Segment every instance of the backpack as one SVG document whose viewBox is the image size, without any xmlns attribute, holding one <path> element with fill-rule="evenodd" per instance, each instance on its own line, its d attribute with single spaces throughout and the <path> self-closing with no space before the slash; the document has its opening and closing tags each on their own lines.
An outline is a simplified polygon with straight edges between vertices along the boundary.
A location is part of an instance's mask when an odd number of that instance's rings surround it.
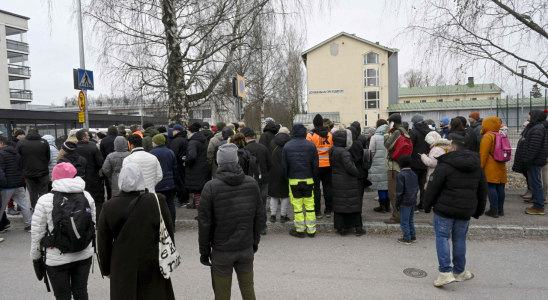
<svg viewBox="0 0 548 300">
<path fill-rule="evenodd" d="M 390 159 L 396 161 L 402 156 L 405 155 L 411 155 L 413 150 L 413 145 L 411 139 L 403 134 L 403 131 L 399 130 L 401 131 L 401 135 L 395 142 L 389 154 Z"/>
<path fill-rule="evenodd" d="M 87 248 L 90 243 L 95 243 L 95 234 L 94 221 L 92 217 L 91 208 L 87 199 L 84 193 L 70 193 L 54 192 L 52 216 L 53 226 L 54 227 L 50 234 L 43 239 L 42 245 L 46 247 L 54 247 L 59 249 L 62 254 L 79 252 Z"/>
<path fill-rule="evenodd" d="M 487 132 L 495 135 L 495 143 L 493 153 L 492 155 L 494 160 L 500 162 L 506 162 L 511 160 L 511 146 L 508 138 L 504 134 L 493 132 Z"/>
<path fill-rule="evenodd" d="M 245 174 L 254 178 L 258 183 L 261 178 L 260 166 L 258 162 L 258 160 L 256 154 L 253 154 L 247 150 L 243 149 L 239 149 L 244 151 L 238 151 L 239 164 L 244 166 L 243 169 Z"/>
<path fill-rule="evenodd" d="M 366 170 L 368 170 L 371 168 L 372 164 L 372 159 L 371 150 L 368 148 L 367 148 L 363 150 L 362 168 Z"/>
</svg>

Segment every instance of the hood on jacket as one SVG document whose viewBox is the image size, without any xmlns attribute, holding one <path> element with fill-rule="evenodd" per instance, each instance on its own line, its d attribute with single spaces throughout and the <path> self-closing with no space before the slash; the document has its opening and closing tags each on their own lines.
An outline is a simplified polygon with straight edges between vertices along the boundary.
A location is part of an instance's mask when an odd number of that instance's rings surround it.
<svg viewBox="0 0 548 300">
<path fill-rule="evenodd" d="M 44 135 L 42 138 L 46 140 L 50 146 L 52 146 L 56 147 L 55 142 L 55 138 L 53 136 L 49 135 Z"/>
<path fill-rule="evenodd" d="M 241 184 L 245 179 L 245 174 L 242 169 L 238 163 L 231 163 L 225 164 L 219 166 L 217 170 L 217 176 L 216 178 L 220 180 L 229 185 L 234 186 Z"/>
<path fill-rule="evenodd" d="M 379 126 L 375 132 L 375 135 L 384 135 L 386 132 L 388 125 L 384 124 L 386 125 L 383 125 Z"/>
<path fill-rule="evenodd" d="M 128 151 L 128 147 L 127 140 L 122 136 L 117 136 L 114 142 L 114 148 L 116 152 L 126 152 Z"/>
<path fill-rule="evenodd" d="M 144 137 L 152 137 L 158 134 L 160 134 L 160 132 L 156 129 L 154 127 L 150 127 L 146 129 L 143 134 Z"/>
<path fill-rule="evenodd" d="M 18 152 L 15 147 L 14 147 L 10 145 L 11 146 L 7 146 L 1 149 L 0 149 L 1 151 L 5 151 L 13 155 L 18 155 Z"/>
<path fill-rule="evenodd" d="M 493 116 L 483 119 L 481 133 L 482 135 L 488 132 L 493 132 L 498 133 L 501 127 L 502 122 L 501 121 L 498 117 Z"/>
<path fill-rule="evenodd" d="M 440 147 L 446 149 L 450 144 L 452 142 L 446 139 L 440 139 L 430 146 L 431 148 L 436 147 Z"/>
<path fill-rule="evenodd" d="M 306 138 L 306 137 L 307 132 L 306 129 L 302 123 L 295 123 L 292 129 L 292 137 L 295 138 L 302 138 L 300 139 Z"/>
<path fill-rule="evenodd" d="M 285 144 L 291 140 L 291 138 L 288 134 L 284 133 L 279 133 L 275 136 L 274 141 L 277 146 L 283 147 Z"/>
<path fill-rule="evenodd" d="M 456 151 L 450 152 L 437 158 L 440 163 L 446 163 L 450 165 L 456 169 L 468 173 L 473 172 L 481 168 L 481 161 L 479 153 L 471 151 L 465 150 L 460 150 Z"/>
<path fill-rule="evenodd" d="M 35 131 L 31 130 L 30 129 L 28 133 L 25 137 L 25 139 L 30 140 L 40 140 L 41 138 L 40 134 Z"/>
<path fill-rule="evenodd" d="M 127 193 L 131 192 L 140 191 L 145 191 L 145 181 L 142 170 L 138 164 L 134 163 L 126 163 L 122 168 L 119 176 L 118 183 L 119 189 Z"/>
<path fill-rule="evenodd" d="M 339 130 L 334 133 L 333 138 L 333 142 L 334 146 L 339 147 L 343 147 L 348 150 L 349 150 L 352 145 L 352 134 L 350 130 L 346 129 L 347 130 Z"/>
<path fill-rule="evenodd" d="M 234 131 L 229 127 L 227 126 L 222 129 L 222 134 L 223 140 L 227 140 L 230 137 L 234 135 Z"/>
<path fill-rule="evenodd" d="M 361 126 L 359 122 L 358 121 L 354 121 L 350 126 L 356 129 L 359 135 L 362 131 L 361 130 Z"/>
<path fill-rule="evenodd" d="M 533 110 L 529 112 L 530 118 L 530 122 L 527 126 L 527 127 L 531 127 L 535 126 L 538 123 L 543 121 L 547 118 L 544 116 L 544 112 L 540 110 Z"/>
<path fill-rule="evenodd" d="M 482 123 L 484 119 L 482 118 L 479 119 L 475 122 L 474 123 L 470 123 L 470 126 L 473 128 L 475 128 L 479 126 L 481 127 L 482 125 Z"/>
<path fill-rule="evenodd" d="M 191 140 L 196 140 L 202 143 L 206 143 L 207 141 L 207 137 L 201 132 L 196 132 L 189 138 L 189 142 Z"/>
<path fill-rule="evenodd" d="M 439 133 L 435 131 L 431 131 L 426 135 L 425 140 L 429 145 L 433 145 L 438 142 L 441 138 L 440 134 Z"/>
<path fill-rule="evenodd" d="M 430 127 L 427 125 L 422 121 L 421 121 L 419 122 L 418 122 L 413 125 L 413 129 L 415 129 L 417 130 L 425 136 L 431 131 Z"/>
<path fill-rule="evenodd" d="M 279 126 L 277 125 L 273 122 L 268 122 L 265 127 L 264 126 L 263 132 L 271 132 L 275 134 L 277 134 L 279 130 Z"/>
<path fill-rule="evenodd" d="M 352 138 L 352 141 L 357 139 L 359 137 L 359 133 L 357 129 L 355 127 L 351 126 L 350 126 L 345 130 L 350 130 Z"/>
<path fill-rule="evenodd" d="M 175 135 L 172 137 L 175 138 L 181 137 L 186 138 L 187 136 L 187 132 L 185 131 L 180 131 Z"/>
<path fill-rule="evenodd" d="M 78 177 L 72 178 L 68 178 L 60 179 L 53 181 L 52 186 L 52 190 L 64 193 L 82 193 L 85 189 L 86 182 L 80 177 L 76 176 Z"/>
</svg>

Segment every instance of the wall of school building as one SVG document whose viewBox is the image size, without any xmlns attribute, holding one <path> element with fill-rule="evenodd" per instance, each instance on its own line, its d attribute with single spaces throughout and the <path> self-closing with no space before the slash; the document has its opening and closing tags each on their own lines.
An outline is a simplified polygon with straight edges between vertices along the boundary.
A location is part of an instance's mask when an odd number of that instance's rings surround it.
<svg viewBox="0 0 548 300">
<path fill-rule="evenodd" d="M 494 99 L 501 99 L 501 93 L 484 93 L 480 94 L 464 94 L 446 95 L 424 96 L 400 96 L 399 103 L 407 103 L 404 101 L 410 101 L 410 103 L 418 103 L 422 100 L 426 100 L 426 102 L 435 102 L 439 99 L 443 99 L 443 102 L 454 101 L 454 99 L 460 99 L 460 101 L 466 101 L 472 98 L 476 98 L 476 100 L 483 100 L 488 99 L 491 97 Z"/>
<path fill-rule="evenodd" d="M 342 124 L 348 125 L 355 121 L 359 121 L 363 126 L 373 126 L 378 118 L 388 118 L 387 109 L 390 97 L 389 82 L 395 81 L 393 85 L 397 87 L 397 53 L 392 54 L 392 58 L 388 58 L 388 52 L 384 50 L 349 37 L 341 36 L 312 51 L 307 54 L 307 67 L 308 112 L 339 112 Z M 379 68 L 379 86 L 371 87 L 365 87 L 364 72 L 368 68 Z M 380 105 L 375 109 L 366 109 L 365 96 L 366 91 L 379 91 Z M 364 55 L 370 52 L 379 53 L 379 64 L 364 64 Z M 328 90 L 342 90 L 344 92 L 315 94 L 314 91 L 326 91 Z M 393 97 L 393 102 L 397 102 L 397 88 Z M 389 76 L 389 63 L 391 72 L 395 72 L 396 76 Z M 333 51 L 332 47 L 338 48 L 338 51 Z"/>
</svg>

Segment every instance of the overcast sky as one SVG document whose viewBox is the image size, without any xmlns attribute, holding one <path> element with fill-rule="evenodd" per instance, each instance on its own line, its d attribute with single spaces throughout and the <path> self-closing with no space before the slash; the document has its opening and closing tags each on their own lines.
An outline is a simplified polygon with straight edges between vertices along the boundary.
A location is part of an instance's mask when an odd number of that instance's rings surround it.
<svg viewBox="0 0 548 300">
<path fill-rule="evenodd" d="M 30 45 L 30 66 L 32 70 L 31 86 L 34 96 L 33 104 L 52 104 L 61 105 L 63 98 L 77 95 L 77 91 L 73 89 L 72 74 L 72 69 L 79 67 L 78 37 L 76 23 L 72 13 L 74 9 L 72 5 L 73 0 L 54 0 L 53 23 L 48 22 L 46 6 L 38 4 L 45 1 L 31 0 L 0 0 L 0 9 L 29 17 L 29 30 L 27 38 Z M 406 21 L 402 18 L 393 19 L 384 9 L 384 1 L 344 0 L 339 0 L 335 6 L 321 15 L 311 13 L 307 18 L 307 49 L 343 31 L 355 34 L 360 37 L 386 46 L 400 49 L 399 64 L 399 73 L 401 74 L 413 67 L 412 63 L 413 43 L 393 40 L 397 33 L 406 25 Z M 93 70 L 95 77 L 95 90 L 92 95 L 111 94 L 101 77 L 101 70 L 97 67 L 95 54 L 91 42 L 86 40 L 86 69 Z M 512 92 L 513 88 L 503 87 L 508 92 Z M 483 83 L 481 79 L 475 83 Z M 461 82 L 467 80 L 463 78 Z"/>
</svg>

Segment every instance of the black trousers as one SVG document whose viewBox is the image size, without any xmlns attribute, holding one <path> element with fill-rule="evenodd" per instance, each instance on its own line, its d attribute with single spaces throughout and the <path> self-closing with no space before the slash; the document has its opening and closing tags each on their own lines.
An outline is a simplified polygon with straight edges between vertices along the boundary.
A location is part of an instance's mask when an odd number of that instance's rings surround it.
<svg viewBox="0 0 548 300">
<path fill-rule="evenodd" d="M 175 223 L 176 213 L 174 203 L 175 188 L 170 190 L 162 191 L 157 191 L 157 193 L 164 195 L 166 198 L 166 202 L 169 209 L 172 220 L 173 227 L 175 227 Z"/>
<path fill-rule="evenodd" d="M 89 273 L 93 259 L 91 257 L 85 260 L 78 261 L 63 265 L 57 266 L 46 266 L 46 270 L 55 296 L 57 300 L 71 300 L 71 296 L 75 300 L 89 300 L 87 288 Z"/>
<path fill-rule="evenodd" d="M 28 193 L 29 191 L 30 200 L 33 211 L 37 202 L 40 197 L 48 192 L 49 179 L 49 175 L 47 174 L 40 177 L 25 177 L 25 181 L 27 188 Z"/>
<path fill-rule="evenodd" d="M 184 169 L 182 170 L 178 170 L 177 179 L 175 180 L 176 190 L 178 201 L 180 203 L 188 203 L 189 201 L 189 191 L 186 189 L 185 184 L 185 171 Z"/>
<path fill-rule="evenodd" d="M 424 186 L 426 183 L 427 178 L 426 177 L 427 173 L 427 169 L 412 169 L 413 172 L 417 175 L 418 179 L 419 186 L 420 196 L 419 206 L 422 208 L 424 196 L 425 194 Z"/>
<path fill-rule="evenodd" d="M 321 167 L 318 172 L 318 176 L 314 180 L 314 194 L 315 212 L 317 215 L 321 213 L 321 198 L 322 194 L 321 192 L 320 185 L 323 186 L 323 194 L 325 202 L 325 211 L 330 212 L 332 211 L 332 195 L 331 186 L 332 174 L 331 167 Z"/>
</svg>

